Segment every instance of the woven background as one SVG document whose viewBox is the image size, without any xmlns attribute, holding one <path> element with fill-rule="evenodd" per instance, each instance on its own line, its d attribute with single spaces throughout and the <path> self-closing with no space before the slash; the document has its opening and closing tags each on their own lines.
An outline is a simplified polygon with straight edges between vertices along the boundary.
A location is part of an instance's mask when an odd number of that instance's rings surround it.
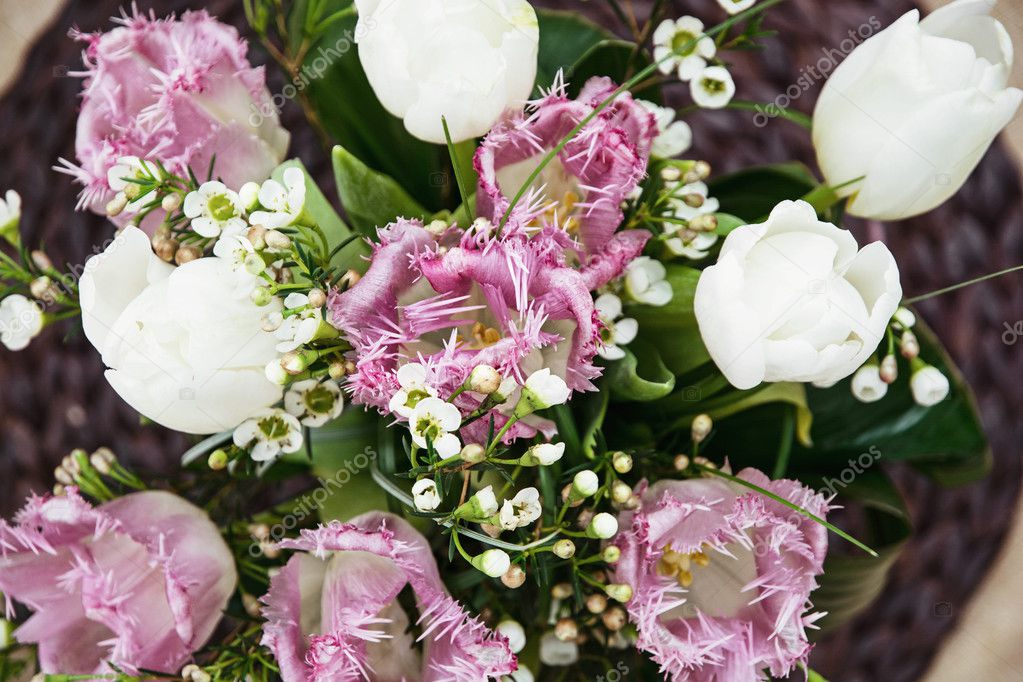
<svg viewBox="0 0 1023 682">
<path fill-rule="evenodd" d="M 891 470 L 907 499 L 918 532 L 894 570 L 890 586 L 866 614 L 822 642 L 812 656 L 813 666 L 835 682 L 910 682 L 919 678 L 993 559 L 1008 526 L 1018 491 L 1023 424 L 1017 416 L 1023 412 L 1023 352 L 1001 341 L 1004 325 L 1023 318 L 1023 286 L 1011 278 L 974 287 L 923 306 L 922 310 L 974 387 L 995 455 L 995 471 L 986 481 L 955 490 L 943 490 L 907 470 Z M 153 426 L 139 427 L 137 415 L 117 398 L 104 380 L 98 356 L 70 323 L 45 332 L 26 352 L 0 354 L 0 513 L 10 514 L 28 492 L 49 489 L 54 465 L 72 448 L 109 445 L 127 461 L 149 472 L 171 471 L 187 442 L 184 437 Z M 78 81 L 66 75 L 80 66 L 77 46 L 65 36 L 72 24 L 87 30 L 105 29 L 120 3 L 102 0 L 71 2 L 31 50 L 23 71 L 0 106 L 0 188 L 16 187 L 25 201 L 23 224 L 30 244 L 42 243 L 57 265 L 79 266 L 111 232 L 111 226 L 96 216 L 73 213 L 76 190 L 67 179 L 49 169 L 59 156 L 72 157 Z M 921 218 L 887 227 L 887 240 L 900 264 L 907 296 L 1023 261 L 1019 175 L 1003 149 L 991 150 L 964 190 L 945 206 Z M 742 99 L 769 101 L 791 84 L 801 71 L 874 15 L 885 25 L 910 7 L 909 2 L 794 0 L 771 11 L 767 25 L 789 39 L 768 39 L 768 50 L 734 59 L 738 89 Z M 750 115 L 731 112 L 693 118 L 697 152 L 720 172 L 752 164 L 799 159 L 812 164 L 812 151 L 804 130 L 781 120 L 756 129 Z M 327 161 L 295 106 L 285 111 L 285 124 L 294 133 L 292 153 L 302 156 L 332 197 Z M 237 26 L 245 25 L 239 3 L 220 0 L 205 3 L 164 0 L 143 3 L 160 13 L 203 5 Z M 615 24 L 603 3 L 564 0 L 536 4 L 584 10 L 606 26 Z M 689 9 L 712 23 L 724 16 L 711 0 L 675 4 L 678 14 Z M 819 85 L 793 104 L 809 114 Z M 669 92 L 685 104 L 682 86 Z M 253 49 L 253 61 L 265 61 L 262 51 Z M 271 88 L 278 88 L 281 80 L 274 72 Z"/>
</svg>

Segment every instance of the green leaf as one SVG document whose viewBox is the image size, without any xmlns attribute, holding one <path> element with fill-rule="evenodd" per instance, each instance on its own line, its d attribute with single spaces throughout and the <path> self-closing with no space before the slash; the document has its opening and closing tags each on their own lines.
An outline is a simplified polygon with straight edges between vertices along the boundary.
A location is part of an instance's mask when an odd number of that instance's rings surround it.
<svg viewBox="0 0 1023 682">
<path fill-rule="evenodd" d="M 715 215 L 717 222 L 716 234 L 723 237 L 728 235 L 731 231 L 748 223 L 745 220 L 733 215 L 725 213 L 716 213 Z"/>
<path fill-rule="evenodd" d="M 615 39 L 601 41 L 591 46 L 566 72 L 566 80 L 569 84 L 569 93 L 576 96 L 587 80 L 596 76 L 605 76 L 620 84 L 633 74 L 651 63 L 650 57 L 633 42 Z M 637 98 L 660 103 L 662 99 L 659 87 L 653 86 L 631 93 Z"/>
<path fill-rule="evenodd" d="M 550 88 L 558 71 L 562 69 L 567 73 L 588 51 L 601 42 L 615 39 L 613 35 L 574 12 L 547 10 L 537 10 L 540 33 L 535 94 L 542 88 Z"/>
<path fill-rule="evenodd" d="M 350 219 L 357 230 L 367 236 L 375 236 L 376 228 L 385 226 L 399 216 L 409 218 L 425 218 L 427 213 L 395 180 L 371 169 L 340 145 L 333 148 L 332 158 L 339 197 Z"/>
<path fill-rule="evenodd" d="M 586 457 L 593 458 L 597 452 L 597 434 L 602 428 L 607 412 L 610 401 L 610 392 L 607 388 L 607 381 L 602 381 L 598 387 L 598 391 L 582 394 L 573 400 L 573 411 L 582 430 L 581 437 L 581 450 Z"/>
<path fill-rule="evenodd" d="M 607 370 L 608 384 L 616 397 L 623 400 L 645 402 L 665 397 L 675 388 L 675 376 L 664 364 L 655 348 L 640 341 L 634 341 L 629 348 L 624 349 L 625 357 L 611 364 Z"/>
<path fill-rule="evenodd" d="M 813 431 L 815 446 L 806 458 L 825 457 L 840 462 L 874 447 L 880 450 L 885 460 L 902 460 L 911 462 L 943 484 L 952 485 L 973 481 L 985 474 L 990 466 L 990 452 L 969 387 L 930 329 L 921 320 L 914 329 L 921 346 L 921 358 L 940 369 L 950 380 L 950 396 L 933 407 L 923 407 L 914 402 L 909 386 L 909 366 L 903 362 L 900 366 L 901 375 L 882 400 L 868 404 L 860 403 L 851 394 L 849 378 L 828 389 L 808 388 L 809 405 L 815 416 Z"/>
<path fill-rule="evenodd" d="M 414 138 L 405 130 L 403 122 L 385 110 L 371 88 L 359 61 L 355 41 L 356 16 L 344 16 L 331 24 L 308 50 L 299 77 L 300 82 L 293 84 L 300 94 L 304 93 L 320 124 L 332 138 L 369 167 L 391 177 L 418 202 L 434 211 L 455 206 L 458 201 L 454 179 L 449 168 L 447 151 L 443 145 L 435 145 Z M 351 4 L 350 0 L 326 0 L 322 16 L 330 16 Z"/>
<path fill-rule="evenodd" d="M 710 361 L 710 357 L 702 341 L 693 308 L 693 301 L 697 282 L 700 276 L 699 270 L 677 264 L 668 264 L 666 279 L 672 285 L 673 297 L 667 305 L 659 307 L 635 304 L 627 306 L 626 315 L 637 320 L 639 327 L 638 340 L 649 344 L 658 352 L 661 362 L 676 375 L 682 375 Z"/>
<path fill-rule="evenodd" d="M 848 621 L 864 609 L 880 594 L 887 580 L 887 574 L 901 552 L 911 532 L 909 517 L 899 493 L 884 473 L 875 468 L 855 475 L 847 485 L 840 480 L 830 483 L 839 493 L 839 505 L 849 501 L 857 502 L 864 507 L 867 533 L 859 533 L 858 537 L 872 546 L 880 554 L 877 559 L 852 550 L 847 553 L 830 549 L 824 565 L 824 574 L 819 578 L 820 588 L 812 594 L 815 609 L 828 614 L 819 622 L 823 634 Z"/>
<path fill-rule="evenodd" d="M 373 413 L 351 408 L 344 411 L 338 419 L 323 427 L 310 431 L 314 475 L 318 477 L 319 486 L 310 493 L 300 498 L 315 504 L 323 521 L 349 519 L 363 512 L 388 508 L 388 497 L 372 478 L 370 466 L 379 457 L 378 442 L 378 424 L 381 418 Z"/>
<path fill-rule="evenodd" d="M 807 670 L 807 682 L 828 682 L 823 676 L 816 672 L 812 670 Z"/>
<path fill-rule="evenodd" d="M 719 200 L 723 212 L 729 213 L 748 223 L 761 222 L 780 201 L 801 199 L 816 188 L 819 184 L 810 170 L 802 164 L 793 162 L 767 166 L 752 167 L 714 179 L 708 183 L 711 196 Z"/>
</svg>

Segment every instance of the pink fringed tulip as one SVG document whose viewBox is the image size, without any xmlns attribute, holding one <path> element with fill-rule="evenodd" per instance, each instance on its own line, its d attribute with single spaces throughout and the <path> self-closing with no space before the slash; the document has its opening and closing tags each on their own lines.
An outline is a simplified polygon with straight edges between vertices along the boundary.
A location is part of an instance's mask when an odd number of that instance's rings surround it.
<svg viewBox="0 0 1023 682">
<path fill-rule="evenodd" d="M 300 550 L 272 580 L 269 593 L 264 597 L 266 621 L 263 642 L 275 655 L 284 682 L 350 682 L 361 681 L 480 682 L 514 672 L 518 665 L 505 637 L 490 630 L 467 613 L 446 591 L 427 541 L 404 520 L 390 514 L 370 512 L 343 524 L 338 522 L 303 532 L 299 539 L 282 541 L 281 547 Z M 396 599 L 406 586 L 410 587 L 420 614 L 416 624 L 422 632 L 417 639 L 409 630 L 409 617 Z M 416 647 L 416 642 L 423 642 L 421 654 Z"/>
<path fill-rule="evenodd" d="M 620 515 L 622 531 L 614 540 L 622 554 L 616 566 L 615 581 L 634 588 L 626 609 L 639 631 L 638 648 L 649 653 L 671 680 L 691 682 L 750 682 L 767 679 L 765 671 L 783 678 L 800 663 L 805 663 L 811 648 L 804 631 L 823 614 L 810 614 L 809 594 L 817 585 L 827 547 L 826 529 L 808 518 L 752 490 L 722 479 L 661 480 L 641 493 L 641 508 Z M 793 480 L 772 481 L 756 470 L 746 468 L 738 476 L 822 517 L 829 508 L 823 497 Z"/>
<path fill-rule="evenodd" d="M 577 268 L 568 263 L 565 234 L 551 227 L 529 237 L 521 231 L 498 238 L 485 220 L 466 232 L 453 227 L 439 238 L 416 221 L 401 220 L 381 230 L 369 270 L 351 290 L 330 296 L 331 320 L 352 342 L 357 370 L 348 380 L 356 403 L 373 406 L 403 419 L 411 415 L 391 401 L 397 394 L 408 398 L 410 390 L 446 398 L 459 388 L 478 365 L 494 367 L 511 385 L 500 392 L 507 401 L 462 431 L 467 442 L 483 442 L 491 414 L 498 429 L 509 419 L 521 386 L 530 374 L 546 367 L 573 391 L 594 390 L 592 380 L 601 374 L 594 362 L 601 328 L 590 292 L 620 275 L 626 264 L 641 252 L 650 234 L 639 230 L 617 233 Z M 550 424 L 532 415 L 515 423 L 507 433 L 506 441 L 535 435 L 537 428 L 548 432 Z M 477 409 L 485 397 L 465 390 L 454 401 L 465 416 Z M 409 371 L 399 374 L 401 368 L 415 363 L 416 387 L 408 383 Z"/>
<path fill-rule="evenodd" d="M 645 174 L 652 144 L 658 133 L 655 116 L 624 92 L 582 128 L 544 169 L 534 184 L 528 200 L 519 202 L 515 209 L 517 223 L 537 222 L 543 212 L 582 241 L 587 253 L 594 253 L 603 248 L 622 222 L 621 203 L 636 187 Z M 577 99 L 568 99 L 563 83 L 556 83 L 549 94 L 520 112 L 496 125 L 483 141 L 476 154 L 475 166 L 479 176 L 478 213 L 499 223 L 515 194 L 544 155 L 556 146 L 572 129 L 615 91 L 616 85 L 608 78 L 591 78 L 584 86 Z"/>
<path fill-rule="evenodd" d="M 262 181 L 283 160 L 290 136 L 280 126 L 261 67 L 253 68 L 246 59 L 247 46 L 234 28 L 210 17 L 205 11 L 187 12 L 180 18 L 158 19 L 136 12 L 116 20 L 121 25 L 109 32 L 77 35 L 84 43 L 85 80 L 76 139 L 77 166 L 65 161 L 65 169 L 84 185 L 79 205 L 101 213 L 113 193 L 107 175 L 121 157 L 160 159 L 170 171 L 186 177 L 188 166 L 202 179 L 215 156 L 214 174 L 235 189 L 247 181 Z"/>
<path fill-rule="evenodd" d="M 113 674 L 108 661 L 129 672 L 140 668 L 174 673 L 209 639 L 238 580 L 232 556 L 217 529 L 202 510 L 169 493 L 152 491 L 130 494 L 94 508 L 72 488 L 63 497 L 31 498 L 12 524 L 0 520 L 0 592 L 28 606 L 35 614 L 14 633 L 20 642 L 37 644 L 42 672 L 70 674 Z"/>
</svg>

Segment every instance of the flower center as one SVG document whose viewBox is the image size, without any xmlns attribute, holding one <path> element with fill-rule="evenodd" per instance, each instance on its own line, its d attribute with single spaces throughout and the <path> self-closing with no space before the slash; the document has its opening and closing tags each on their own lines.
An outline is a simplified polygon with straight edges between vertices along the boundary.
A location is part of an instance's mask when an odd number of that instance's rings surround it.
<svg viewBox="0 0 1023 682">
<path fill-rule="evenodd" d="M 725 83 L 719 80 L 711 78 L 705 78 L 701 80 L 701 87 L 707 92 L 711 94 L 719 94 L 725 90 Z"/>
<path fill-rule="evenodd" d="M 703 551 L 690 553 L 675 552 L 668 544 L 664 549 L 662 555 L 657 564 L 657 573 L 662 576 L 675 578 L 683 588 L 689 588 L 693 582 L 693 575 L 692 571 L 694 566 L 705 567 L 710 564 L 710 556 Z"/>
<path fill-rule="evenodd" d="M 414 408 L 420 401 L 428 397 L 431 397 L 429 392 L 421 388 L 414 388 L 407 391 L 407 395 L 404 406 L 410 409 Z"/>
<path fill-rule="evenodd" d="M 284 438 L 289 434 L 289 427 L 281 417 L 277 415 L 273 415 L 260 420 L 258 426 L 266 440 L 272 441 Z"/>
<path fill-rule="evenodd" d="M 679 31 L 674 36 L 671 42 L 672 50 L 681 56 L 689 56 L 696 50 L 696 40 L 698 37 L 694 33 L 687 31 Z"/>
<path fill-rule="evenodd" d="M 306 392 L 304 398 L 305 405 L 312 414 L 324 414 L 328 413 L 333 409 L 335 401 L 335 395 L 321 385 Z"/>
<path fill-rule="evenodd" d="M 226 221 L 236 216 L 236 212 L 234 204 L 227 195 L 219 194 L 209 198 L 207 204 L 207 209 L 211 217 L 216 220 L 221 222 Z"/>
<path fill-rule="evenodd" d="M 431 415 L 425 415 L 418 420 L 416 424 L 416 431 L 425 439 L 429 441 L 436 441 L 444 432 L 438 420 Z"/>
</svg>

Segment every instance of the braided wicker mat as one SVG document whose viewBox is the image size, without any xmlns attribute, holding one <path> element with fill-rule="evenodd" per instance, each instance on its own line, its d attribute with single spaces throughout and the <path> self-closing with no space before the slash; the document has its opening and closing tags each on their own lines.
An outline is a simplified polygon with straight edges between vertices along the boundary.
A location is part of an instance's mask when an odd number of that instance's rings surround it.
<svg viewBox="0 0 1023 682">
<path fill-rule="evenodd" d="M 922 306 L 922 313 L 941 336 L 974 388 L 995 455 L 995 469 L 984 482 L 948 491 L 907 470 L 896 468 L 891 472 L 907 496 L 917 533 L 894 570 L 887 590 L 864 615 L 822 641 L 812 656 L 813 666 L 835 682 L 910 682 L 919 679 L 996 555 L 1011 518 L 1018 493 L 1023 432 L 1023 351 L 1001 340 L 1006 327 L 1023 318 L 1023 285 L 1018 277 L 979 285 Z M 46 331 L 26 352 L 0 354 L 0 511 L 10 515 L 27 493 L 50 488 L 53 468 L 71 448 L 108 445 L 132 465 L 151 473 L 172 472 L 187 440 L 154 425 L 140 428 L 137 415 L 106 385 L 98 355 L 71 324 Z M 72 212 L 77 188 L 49 168 L 60 156 L 72 158 L 78 80 L 66 75 L 80 66 L 79 47 L 65 36 L 72 25 L 89 31 L 107 27 L 121 4 L 115 0 L 71 1 L 32 49 L 23 71 L 0 106 L 0 188 L 14 187 L 23 195 L 28 244 L 44 244 L 55 264 L 77 268 L 112 231 L 100 217 Z M 1023 261 L 1023 210 L 1018 172 L 1003 150 L 997 147 L 989 153 L 963 191 L 944 206 L 926 216 L 888 227 L 887 238 L 899 262 L 908 296 Z M 907 1 L 836 0 L 828 3 L 794 0 L 770 11 L 767 27 L 779 32 L 764 51 L 736 56 L 734 72 L 742 98 L 770 102 L 808 68 L 873 16 L 885 26 L 911 6 Z M 812 152 L 805 131 L 780 119 L 759 130 L 748 113 L 729 112 L 693 118 L 697 155 L 711 161 L 719 172 L 754 164 L 798 159 L 812 163 Z M 332 196 L 328 161 L 294 105 L 285 111 L 285 124 L 294 134 L 292 152 L 302 156 Z M 245 25 L 240 3 L 221 0 L 207 2 L 155 1 L 142 3 L 161 14 L 201 5 L 237 26 Z M 557 0 L 536 4 L 582 10 L 607 26 L 615 22 L 605 3 Z M 675 2 L 677 15 L 689 10 L 712 23 L 723 15 L 711 0 Z M 819 83 L 792 104 L 795 109 L 810 113 Z M 280 88 L 281 78 L 271 68 L 271 88 Z M 684 87 L 673 87 L 668 97 L 682 94 Z M 256 48 L 252 57 L 259 62 L 266 57 Z"/>
</svg>

